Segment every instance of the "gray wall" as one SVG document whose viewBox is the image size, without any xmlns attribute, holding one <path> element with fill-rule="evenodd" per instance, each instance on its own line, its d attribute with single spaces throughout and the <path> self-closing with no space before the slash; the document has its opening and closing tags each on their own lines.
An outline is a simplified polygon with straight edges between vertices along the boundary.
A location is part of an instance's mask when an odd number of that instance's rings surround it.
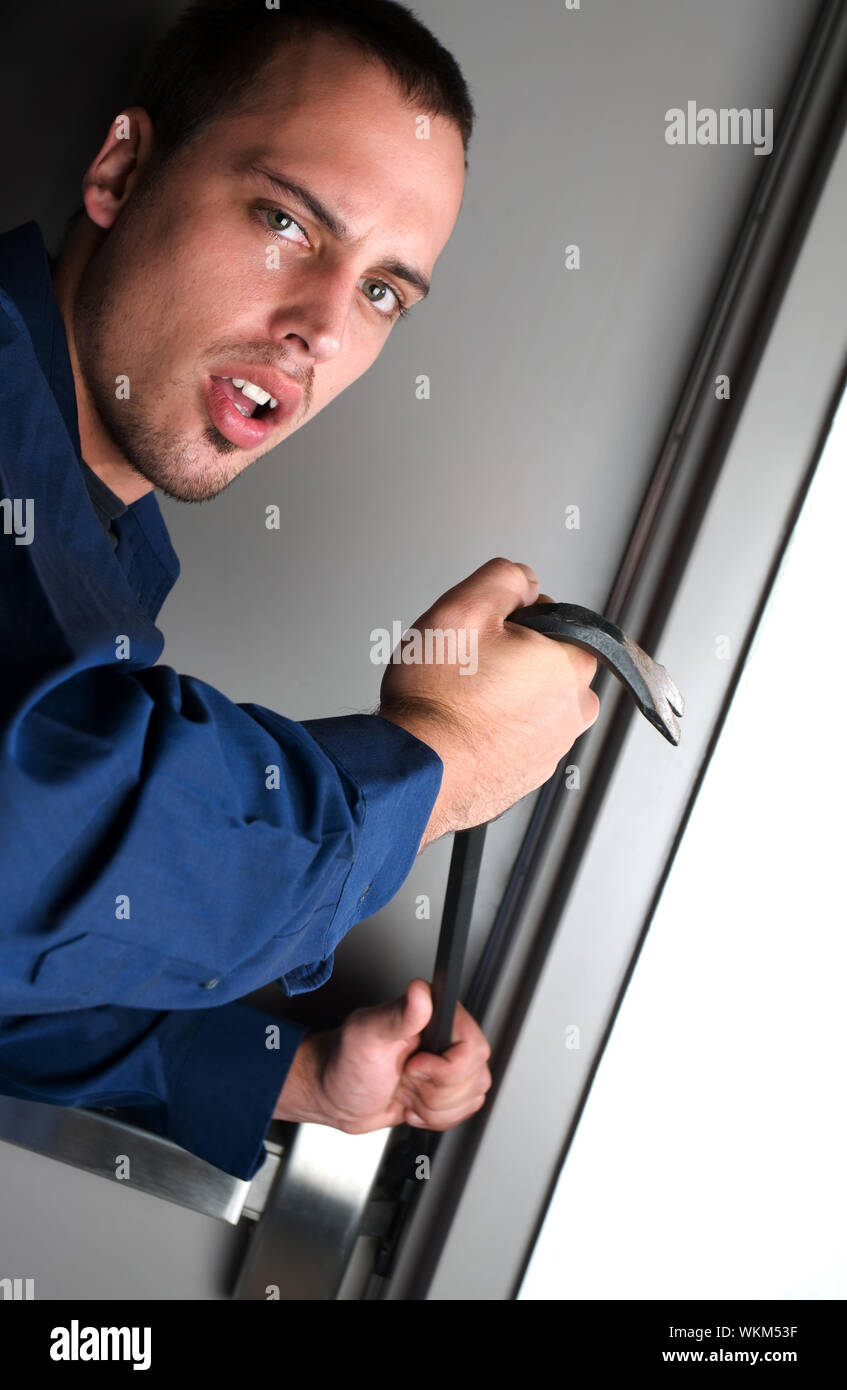
<svg viewBox="0 0 847 1390">
<path fill-rule="evenodd" d="M 366 710 L 377 703 L 381 670 L 369 661 L 371 628 L 410 623 L 443 591 L 497 553 L 527 561 L 553 596 L 601 608 L 742 214 L 765 162 L 745 147 L 675 149 L 664 142 L 664 111 L 692 99 L 709 106 L 774 107 L 776 123 L 817 4 L 792 0 L 587 0 L 572 13 L 558 0 L 419 0 L 414 9 L 456 55 L 468 77 L 479 113 L 462 216 L 435 272 L 432 295 L 410 323 L 402 323 L 369 373 L 303 429 L 253 466 L 216 500 L 201 507 L 162 502 L 184 573 L 161 616 L 168 664 L 211 682 L 235 700 L 255 700 L 296 719 Z M 108 1191 L 102 1180 L 1 1145 L 0 1225 L 4 1263 L 37 1278 L 41 1297 L 221 1298 L 243 1234 L 134 1193 Z M 176 5 L 43 5 L 2 40 L 16 70 L 0 88 L 3 128 L 26 132 L 2 152 L 4 228 L 34 216 L 54 241 L 77 202 L 80 178 L 121 104 L 134 53 Z M 337 954 L 336 975 L 323 992 L 297 1002 L 296 1012 L 323 1022 L 356 1005 L 390 997 L 431 967 L 451 845 L 444 840 L 427 849 L 392 904 L 353 931 Z M 486 928 L 530 808 L 529 797 L 489 831 L 474 936 Z M 562 249 L 573 241 L 582 247 L 582 270 L 565 272 Z M 430 894 L 432 920 L 417 921 L 412 899 Z M 431 376 L 432 400 L 415 400 L 418 374 Z M 581 531 L 565 530 L 565 507 L 581 507 Z M 281 507 L 281 530 L 264 529 L 267 504 Z"/>
</svg>

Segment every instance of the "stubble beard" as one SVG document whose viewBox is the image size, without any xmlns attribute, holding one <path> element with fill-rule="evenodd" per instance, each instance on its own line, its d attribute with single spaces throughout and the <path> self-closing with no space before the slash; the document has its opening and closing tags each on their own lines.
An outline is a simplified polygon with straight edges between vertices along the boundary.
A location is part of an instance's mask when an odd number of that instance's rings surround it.
<svg viewBox="0 0 847 1390">
<path fill-rule="evenodd" d="M 163 425 L 154 419 L 156 389 L 152 392 L 142 384 L 156 379 L 156 361 L 142 361 L 141 379 L 119 360 L 122 354 L 112 344 L 111 336 L 120 303 L 119 289 L 126 276 L 129 253 L 123 250 L 129 225 L 117 223 L 88 262 L 79 281 L 73 309 L 76 352 L 93 407 L 103 426 L 132 470 L 176 501 L 203 502 L 220 494 L 235 479 L 243 465 L 234 467 L 226 461 L 242 451 L 209 422 L 193 437 L 176 425 Z M 129 398 L 120 400 L 116 394 L 115 377 L 126 374 L 129 378 Z M 189 409 L 197 409 L 189 383 L 185 398 Z"/>
</svg>

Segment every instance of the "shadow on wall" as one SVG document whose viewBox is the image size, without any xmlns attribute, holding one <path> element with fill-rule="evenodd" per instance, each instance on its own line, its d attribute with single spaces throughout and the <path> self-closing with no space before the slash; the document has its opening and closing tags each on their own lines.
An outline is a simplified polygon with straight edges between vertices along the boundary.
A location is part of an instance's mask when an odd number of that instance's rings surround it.
<svg viewBox="0 0 847 1390">
<path fill-rule="evenodd" d="M 100 0 L 43 0 L 39 5 L 16 7 L 14 14 L 4 11 L 0 23 L 0 52 L 38 55 L 30 61 L 6 64 L 0 89 L 0 128 L 17 133 L 17 139 L 4 141 L 0 150 L 0 231 L 33 219 L 39 222 L 51 254 L 58 247 L 68 218 L 79 204 L 83 174 L 104 141 L 110 122 L 129 99 L 133 84 L 156 41 L 184 6 L 180 0 L 123 0 L 119 7 Z"/>
<path fill-rule="evenodd" d="M 366 936 L 369 928 L 368 920 L 358 923 L 336 948 L 334 971 L 327 983 L 314 992 L 288 997 L 277 984 L 273 983 L 243 997 L 242 1001 L 268 1012 L 321 1028 L 336 1027 L 353 1010 L 361 1006 L 381 1004 L 393 997 L 390 989 L 386 990 L 379 971 L 375 971 L 369 963 L 373 951 L 379 950 L 376 923 L 378 913 L 373 920 L 373 946 L 368 948 Z M 405 980 L 397 984 L 397 995 L 405 985 Z"/>
</svg>

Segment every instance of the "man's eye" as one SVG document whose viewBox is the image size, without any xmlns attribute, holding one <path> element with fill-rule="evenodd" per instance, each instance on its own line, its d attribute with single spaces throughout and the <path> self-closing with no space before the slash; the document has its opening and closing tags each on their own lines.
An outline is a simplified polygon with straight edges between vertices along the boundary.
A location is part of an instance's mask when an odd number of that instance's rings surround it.
<svg viewBox="0 0 847 1390">
<path fill-rule="evenodd" d="M 365 277 L 359 282 L 363 287 L 366 296 L 379 312 L 389 317 L 396 312 L 403 313 L 403 305 L 398 294 L 385 282 L 369 277 Z M 387 300 L 386 296 L 391 296 Z"/>
<path fill-rule="evenodd" d="M 387 282 L 371 277 L 363 277 L 359 283 L 362 287 L 366 297 L 381 317 L 389 318 L 404 316 L 408 312 L 400 295 Z M 293 230 L 300 233 L 308 245 L 308 235 L 300 224 L 282 209 L 265 208 L 261 210 L 267 225 L 279 239 L 294 241 L 295 237 L 286 234 Z"/>
<path fill-rule="evenodd" d="M 285 213 L 280 209 L 264 209 L 267 225 L 276 233 L 287 239 L 292 239 L 284 235 L 291 229 L 295 229 L 308 239 L 304 230 L 291 216 Z"/>
</svg>

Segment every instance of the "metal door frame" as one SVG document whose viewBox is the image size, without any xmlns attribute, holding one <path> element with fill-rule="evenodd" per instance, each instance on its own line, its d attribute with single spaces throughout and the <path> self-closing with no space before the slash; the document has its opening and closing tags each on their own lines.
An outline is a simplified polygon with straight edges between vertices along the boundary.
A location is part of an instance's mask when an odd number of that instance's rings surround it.
<svg viewBox="0 0 847 1390">
<path fill-rule="evenodd" d="M 395 1299 L 514 1299 L 618 1010 L 716 742 L 843 389 L 847 364 L 847 261 L 842 250 L 847 218 L 847 10 L 841 0 L 824 3 L 797 74 L 774 148 L 741 231 L 605 610 L 672 672 L 687 700 L 680 748 L 664 746 L 618 687 L 600 689 L 602 714 L 565 760 L 580 769 L 581 789 L 568 790 L 561 767 L 539 798 L 495 927 L 494 968 L 477 975 L 466 998 L 492 1042 L 493 1091 L 480 1114 L 444 1135 L 387 1287 L 372 1279 L 365 1296 Z M 724 373 L 731 381 L 730 400 L 716 400 L 714 380 Z M 715 659 L 717 635 L 729 636 L 732 660 Z"/>
</svg>

